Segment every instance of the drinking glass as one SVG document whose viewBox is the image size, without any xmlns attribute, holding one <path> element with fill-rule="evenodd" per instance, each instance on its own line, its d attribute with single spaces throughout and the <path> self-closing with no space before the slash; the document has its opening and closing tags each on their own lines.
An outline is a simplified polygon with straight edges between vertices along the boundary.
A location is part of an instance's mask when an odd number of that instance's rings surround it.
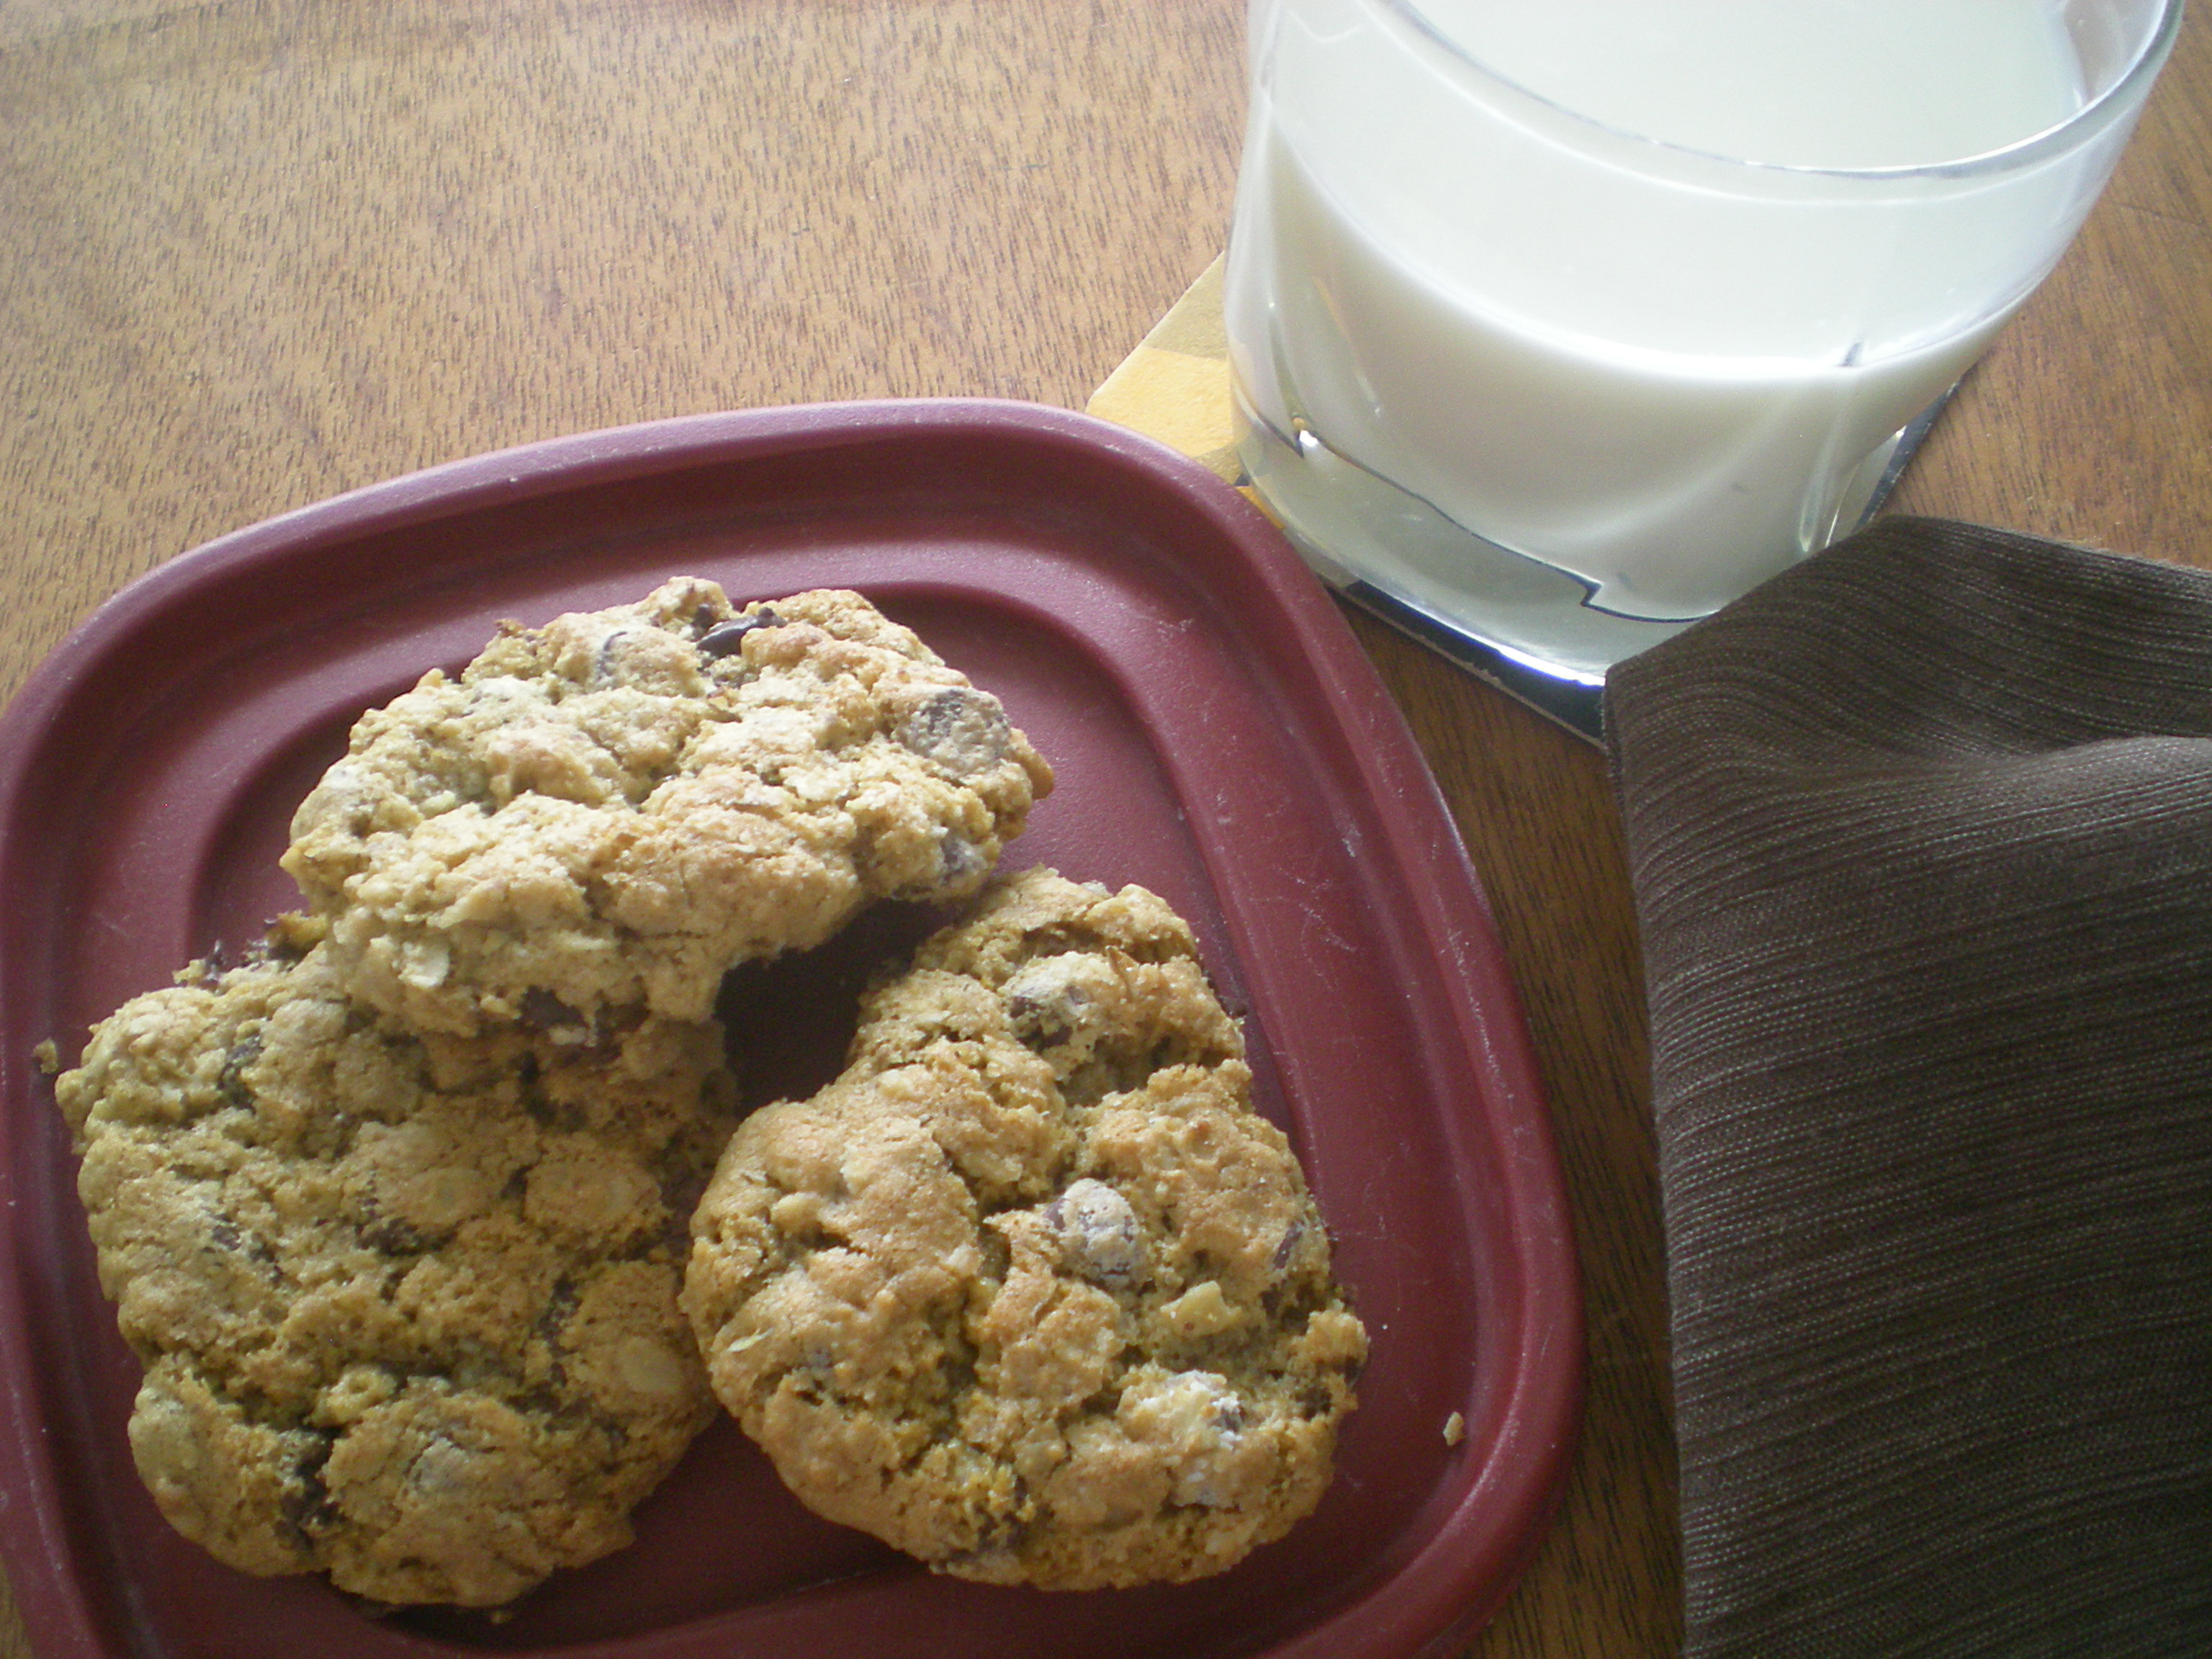
<svg viewBox="0 0 2212 1659">
<path fill-rule="evenodd" d="M 1255 0 L 1250 11 L 1251 106 L 1230 248 L 1225 305 L 1245 466 L 1259 493 L 1312 563 L 1339 587 L 1575 725 L 1591 729 L 1606 669 L 1720 606 L 1861 522 L 1951 386 L 2057 262 L 2106 179 L 2177 31 L 2180 0 Z"/>
</svg>

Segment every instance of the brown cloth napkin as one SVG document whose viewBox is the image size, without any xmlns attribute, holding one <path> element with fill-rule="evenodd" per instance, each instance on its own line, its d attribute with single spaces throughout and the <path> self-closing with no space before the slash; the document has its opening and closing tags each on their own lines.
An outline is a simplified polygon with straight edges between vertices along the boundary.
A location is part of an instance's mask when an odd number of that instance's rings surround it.
<svg viewBox="0 0 2212 1659">
<path fill-rule="evenodd" d="M 2212 1656 L 2212 575 L 1949 522 L 1881 522 L 1612 674 L 1606 705 L 1646 951 L 1678 1402 L 1691 1656 Z"/>
</svg>

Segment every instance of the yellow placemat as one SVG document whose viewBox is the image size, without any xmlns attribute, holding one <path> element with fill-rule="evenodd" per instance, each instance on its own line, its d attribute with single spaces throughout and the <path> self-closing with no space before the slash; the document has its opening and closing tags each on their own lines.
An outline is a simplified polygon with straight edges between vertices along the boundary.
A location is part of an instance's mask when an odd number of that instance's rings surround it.
<svg viewBox="0 0 2212 1659">
<path fill-rule="evenodd" d="M 1139 431 L 1196 459 L 1233 484 L 1247 483 L 1238 459 L 1227 340 L 1223 319 L 1224 258 L 1217 258 L 1091 398 L 1086 412 Z"/>
</svg>

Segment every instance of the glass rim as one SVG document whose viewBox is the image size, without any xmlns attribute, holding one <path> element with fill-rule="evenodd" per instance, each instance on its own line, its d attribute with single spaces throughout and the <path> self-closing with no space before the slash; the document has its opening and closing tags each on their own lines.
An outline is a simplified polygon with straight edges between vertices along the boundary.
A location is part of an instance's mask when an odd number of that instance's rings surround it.
<svg viewBox="0 0 2212 1659">
<path fill-rule="evenodd" d="M 1534 90 L 1493 68 L 1449 36 L 1427 15 L 1419 0 L 1382 0 L 1382 4 L 1453 58 L 1487 79 L 1593 131 L 1640 145 L 1735 168 L 1769 173 L 1873 181 L 1970 176 L 2000 172 L 2071 149 L 2087 129 L 2102 125 L 2158 72 L 2177 35 L 2186 0 L 2158 0 L 2162 9 L 2158 23 L 2123 71 L 2101 92 L 2058 123 L 1998 149 L 1942 161 L 1866 167 L 1849 167 L 1757 161 L 1662 139 L 1604 122 Z"/>
</svg>

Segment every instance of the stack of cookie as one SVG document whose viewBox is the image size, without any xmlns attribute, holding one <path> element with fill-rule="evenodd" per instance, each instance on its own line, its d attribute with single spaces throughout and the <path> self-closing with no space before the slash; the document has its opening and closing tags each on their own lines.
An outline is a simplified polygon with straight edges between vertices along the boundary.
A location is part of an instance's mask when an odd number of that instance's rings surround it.
<svg viewBox="0 0 2212 1659">
<path fill-rule="evenodd" d="M 56 1092 L 84 1156 L 80 1182 L 106 1289 L 147 1372 L 129 1428 L 139 1469 L 169 1520 L 226 1563 L 258 1574 L 319 1571 L 373 1601 L 493 1607 L 629 1540 L 629 1516 L 724 1401 L 808 1504 L 966 1577 L 1075 1588 L 1218 1571 L 1317 1502 L 1365 1338 L 1331 1279 L 1326 1238 L 1283 1137 L 1252 1111 L 1238 1034 L 1204 983 L 1186 926 L 1139 888 L 1114 896 L 1036 872 L 1000 885 L 869 1000 L 847 1074 L 812 1102 L 767 1108 L 732 1136 L 744 1039 L 713 1019 L 717 988 L 733 964 L 822 944 L 872 900 L 972 898 L 1052 775 L 996 703 L 854 593 L 815 592 L 736 610 L 712 582 L 681 579 L 632 605 L 503 631 L 457 680 L 437 672 L 356 726 L 349 750 L 299 809 L 285 865 L 308 899 L 247 965 L 221 974 L 201 963 L 103 1022 Z"/>
</svg>

